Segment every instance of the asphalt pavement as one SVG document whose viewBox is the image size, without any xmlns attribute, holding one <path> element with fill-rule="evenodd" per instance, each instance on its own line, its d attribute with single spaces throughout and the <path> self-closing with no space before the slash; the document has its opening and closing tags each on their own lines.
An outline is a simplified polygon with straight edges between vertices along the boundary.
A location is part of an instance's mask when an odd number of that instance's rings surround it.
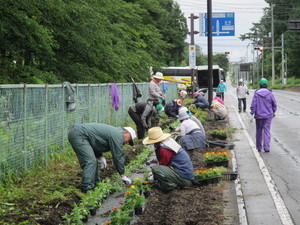
<svg viewBox="0 0 300 225">
<path fill-rule="evenodd" d="M 229 111 L 229 126 L 236 129 L 234 133 L 234 142 L 235 146 L 234 151 L 234 165 L 239 174 L 239 178 L 235 181 L 236 187 L 235 185 L 239 215 L 239 224 L 247 225 L 245 224 L 256 225 L 260 224 L 269 225 L 278 225 L 283 224 L 290 225 L 294 224 L 274 182 L 264 162 L 264 154 L 271 154 L 273 153 L 258 152 L 255 147 L 255 139 L 253 138 L 255 131 L 255 120 L 252 120 L 249 112 L 253 94 L 255 92 L 250 90 L 250 94 L 247 98 L 247 111 L 239 113 L 237 107 L 238 103 L 236 95 L 236 89 L 229 84 L 227 84 L 228 91 L 225 94 L 225 104 Z"/>
</svg>

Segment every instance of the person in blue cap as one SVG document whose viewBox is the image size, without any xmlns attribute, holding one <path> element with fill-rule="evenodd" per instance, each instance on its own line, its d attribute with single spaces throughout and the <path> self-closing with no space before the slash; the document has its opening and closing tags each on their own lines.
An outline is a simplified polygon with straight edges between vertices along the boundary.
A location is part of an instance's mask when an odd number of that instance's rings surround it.
<svg viewBox="0 0 300 225">
<path fill-rule="evenodd" d="M 82 170 L 82 181 L 81 190 L 84 192 L 94 189 L 101 180 L 98 168 L 98 159 L 100 159 L 101 165 L 101 169 L 105 169 L 107 165 L 105 158 L 102 156 L 104 152 L 111 152 L 114 164 L 124 183 L 131 184 L 131 180 L 125 175 L 125 160 L 123 150 L 123 145 L 126 144 L 134 145 L 133 140 L 136 136 L 135 131 L 130 127 L 121 128 L 99 123 L 84 123 L 80 124 L 74 124 L 71 129 L 68 135 L 68 139 L 72 147 L 76 154 Z"/>
<path fill-rule="evenodd" d="M 259 82 L 260 88 L 255 91 L 252 101 L 250 109 L 251 110 L 250 114 L 254 116 L 256 123 L 256 148 L 260 153 L 263 148 L 265 152 L 270 152 L 270 142 L 271 136 L 270 131 L 271 123 L 277 109 L 276 101 L 274 95 L 272 94 L 272 90 L 268 89 L 268 79 L 262 78 Z"/>
</svg>

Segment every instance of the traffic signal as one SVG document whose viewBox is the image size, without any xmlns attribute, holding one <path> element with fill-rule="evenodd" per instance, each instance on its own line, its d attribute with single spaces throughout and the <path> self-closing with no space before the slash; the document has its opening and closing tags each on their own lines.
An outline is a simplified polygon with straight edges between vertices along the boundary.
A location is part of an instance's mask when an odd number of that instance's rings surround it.
<svg viewBox="0 0 300 225">
<path fill-rule="evenodd" d="M 226 52 L 224 53 L 226 54 L 232 54 L 232 52 L 230 51 Z"/>
<path fill-rule="evenodd" d="M 255 47 L 254 49 L 256 50 L 263 51 L 264 49 L 264 47 Z"/>
</svg>

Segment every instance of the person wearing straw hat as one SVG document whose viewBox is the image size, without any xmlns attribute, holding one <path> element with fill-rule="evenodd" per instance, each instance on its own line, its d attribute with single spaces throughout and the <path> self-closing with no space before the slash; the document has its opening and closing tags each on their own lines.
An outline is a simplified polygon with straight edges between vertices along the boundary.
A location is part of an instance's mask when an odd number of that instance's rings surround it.
<svg viewBox="0 0 300 225">
<path fill-rule="evenodd" d="M 205 133 L 204 135 L 196 122 L 192 121 L 186 111 L 182 110 L 179 112 L 179 116 L 178 120 L 181 122 L 180 127 L 181 136 L 178 138 L 182 147 L 183 148 L 188 151 L 190 150 L 209 147 L 208 146 L 208 144 L 205 138 Z"/>
<path fill-rule="evenodd" d="M 160 127 L 153 127 L 148 130 L 148 136 L 143 140 L 143 144 L 147 145 L 154 144 L 155 151 L 158 162 L 157 165 L 152 166 L 152 172 L 154 179 L 158 182 L 159 188 L 163 191 L 170 191 L 176 188 L 180 189 L 186 186 L 191 186 L 194 179 L 194 171 L 192 163 L 190 158 L 186 151 L 173 139 L 169 133 L 164 133 Z"/>
<path fill-rule="evenodd" d="M 146 102 L 140 102 L 136 103 L 129 107 L 128 112 L 128 113 L 132 119 L 135 123 L 137 128 L 137 133 L 138 139 L 143 139 L 145 136 L 145 131 L 149 129 L 151 126 L 153 122 L 152 118 L 158 116 L 160 116 L 160 114 L 164 109 L 163 105 L 159 103 L 158 99 L 153 101 L 149 100 Z"/>
<path fill-rule="evenodd" d="M 153 76 L 151 81 L 150 81 L 148 89 L 149 89 L 149 99 L 155 100 L 154 99 L 165 101 L 166 95 L 161 91 L 160 87 L 160 83 L 163 78 L 163 74 L 160 72 L 155 72 L 157 73 Z"/>
<path fill-rule="evenodd" d="M 68 139 L 72 147 L 76 154 L 82 170 L 82 180 L 81 191 L 86 192 L 95 188 L 97 183 L 101 182 L 98 167 L 98 159 L 100 159 L 101 165 L 101 169 L 105 169 L 107 166 L 106 159 L 101 155 L 105 152 L 111 151 L 114 164 L 124 183 L 131 184 L 131 180 L 125 175 L 125 159 L 123 151 L 123 145 L 126 144 L 134 145 L 133 140 L 136 136 L 135 131 L 130 127 L 121 128 L 99 123 L 85 123 L 81 124 L 74 124 L 68 135 Z"/>
</svg>

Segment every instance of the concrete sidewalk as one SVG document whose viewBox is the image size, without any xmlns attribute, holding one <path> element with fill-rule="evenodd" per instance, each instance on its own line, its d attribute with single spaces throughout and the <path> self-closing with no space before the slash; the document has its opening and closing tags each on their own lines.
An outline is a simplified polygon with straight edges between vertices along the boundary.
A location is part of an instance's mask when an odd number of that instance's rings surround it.
<svg viewBox="0 0 300 225">
<path fill-rule="evenodd" d="M 234 149 L 236 165 L 239 173 L 239 179 L 236 180 L 236 190 L 239 212 L 240 224 L 246 225 L 244 224 L 256 225 L 261 224 L 270 225 L 293 224 L 285 214 L 284 204 L 281 199 L 271 178 L 260 154 L 269 154 L 267 153 L 258 153 L 255 147 L 255 138 L 253 137 L 255 134 L 255 121 L 251 122 L 250 121 L 251 116 L 249 112 L 252 97 L 247 97 L 247 112 L 238 113 L 237 105 L 238 105 L 235 88 L 228 85 L 228 90 L 225 94 L 225 104 L 229 111 L 229 115 L 230 127 L 235 128 L 234 137 L 235 148 Z"/>
</svg>

